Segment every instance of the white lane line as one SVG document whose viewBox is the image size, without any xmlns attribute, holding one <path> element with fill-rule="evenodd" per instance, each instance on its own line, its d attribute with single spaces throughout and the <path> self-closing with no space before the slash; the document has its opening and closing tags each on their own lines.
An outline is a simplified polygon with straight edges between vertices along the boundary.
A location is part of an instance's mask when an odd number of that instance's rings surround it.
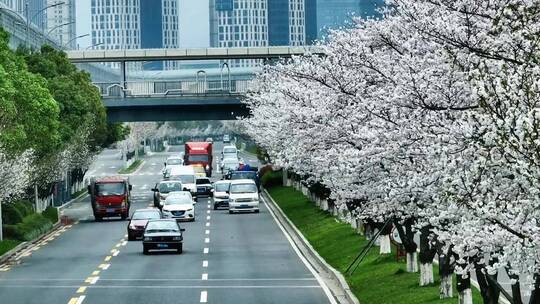
<svg viewBox="0 0 540 304">
<path fill-rule="evenodd" d="M 204 254 L 208 254 L 209 252 L 209 248 L 204 248 L 203 254 L 204 252 Z"/>
<path fill-rule="evenodd" d="M 209 238 L 205 238 L 205 243 L 209 243 L 210 241 L 210 239 Z"/>
<path fill-rule="evenodd" d="M 146 184 L 145 184 L 141 187 L 141 191 L 142 190 L 148 189 L 148 185 Z"/>
<path fill-rule="evenodd" d="M 209 210 L 210 208 L 211 210 L 211 205 L 210 204 L 207 206 Z"/>
<path fill-rule="evenodd" d="M 209 216 L 207 216 L 206 219 L 209 220 L 212 218 Z"/>
<path fill-rule="evenodd" d="M 203 260 L 203 264 L 202 267 L 207 268 L 208 266 L 208 262 L 206 259 L 204 262 Z"/>
<path fill-rule="evenodd" d="M 313 275 L 316 279 L 322 289 L 329 300 L 331 304 L 337 304 L 337 303 L 334 297 L 326 284 L 319 274 L 315 270 L 312 266 L 301 253 L 299 249 L 292 239 L 288 234 L 282 224 L 278 220 L 272 209 L 273 208 L 268 207 L 268 204 L 263 197 L 263 201 L 267 209 L 282 232 L 299 258 Z M 280 206 L 275 206 L 278 208 Z"/>
<path fill-rule="evenodd" d="M 201 291 L 200 299 L 200 303 L 207 303 L 207 291 Z"/>
<path fill-rule="evenodd" d="M 124 241 L 120 244 L 123 246 L 127 245 L 128 242 L 126 241 Z"/>
<path fill-rule="evenodd" d="M 208 221 L 206 224 L 206 227 L 209 227 L 210 225 L 210 223 Z"/>
<path fill-rule="evenodd" d="M 78 304 L 82 304 L 85 298 L 84 294 L 82 297 L 81 295 L 78 299 L 76 303 Z"/>
<path fill-rule="evenodd" d="M 203 273 L 202 276 L 201 280 L 208 280 L 208 274 L 207 273 Z"/>
<path fill-rule="evenodd" d="M 110 264 L 100 264 L 98 268 L 102 269 L 103 270 L 107 270 L 110 266 Z"/>
<path fill-rule="evenodd" d="M 209 210 L 207 210 L 207 214 L 210 214 L 212 212 Z"/>
<path fill-rule="evenodd" d="M 99 276 L 92 276 L 88 277 L 85 281 L 87 283 L 89 283 L 93 285 L 99 280 Z"/>
<path fill-rule="evenodd" d="M 205 230 L 205 234 L 208 235 L 210 234 L 210 230 Z"/>
</svg>

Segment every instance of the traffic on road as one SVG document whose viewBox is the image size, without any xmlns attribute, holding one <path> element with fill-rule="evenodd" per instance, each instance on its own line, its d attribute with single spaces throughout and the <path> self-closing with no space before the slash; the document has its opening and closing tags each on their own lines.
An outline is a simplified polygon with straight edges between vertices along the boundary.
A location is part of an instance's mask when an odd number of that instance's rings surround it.
<svg viewBox="0 0 540 304">
<path fill-rule="evenodd" d="M 312 269 L 299 256 L 259 194 L 258 163 L 252 159 L 243 160 L 233 144 L 220 141 L 206 141 L 168 147 L 167 151 L 146 155 L 140 169 L 129 175 L 116 175 L 110 167 L 119 167 L 122 161 L 116 151 L 106 150 L 97 158 L 88 177 L 88 195 L 64 209 L 63 214 L 74 223 L 45 245 L 31 250 L 31 254 L 13 261 L 9 271 L 0 272 L 0 296 L 8 303 L 180 303 L 335 303 Z M 195 147 L 204 147 L 194 154 Z"/>
</svg>

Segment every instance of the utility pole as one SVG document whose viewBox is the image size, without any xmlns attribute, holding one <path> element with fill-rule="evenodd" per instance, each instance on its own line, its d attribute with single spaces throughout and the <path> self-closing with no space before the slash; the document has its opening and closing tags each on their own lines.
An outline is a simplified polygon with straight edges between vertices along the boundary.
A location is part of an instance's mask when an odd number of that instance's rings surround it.
<svg viewBox="0 0 540 304">
<path fill-rule="evenodd" d="M 26 26 L 26 30 L 25 47 L 28 48 L 29 48 L 29 28 L 30 24 L 29 7 L 29 2 L 27 1 L 25 1 L 25 8 Z"/>
</svg>

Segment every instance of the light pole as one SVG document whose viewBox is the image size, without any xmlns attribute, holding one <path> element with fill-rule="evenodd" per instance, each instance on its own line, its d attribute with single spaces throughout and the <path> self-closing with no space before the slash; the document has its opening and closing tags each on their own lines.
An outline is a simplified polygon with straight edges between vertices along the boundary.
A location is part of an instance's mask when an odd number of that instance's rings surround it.
<svg viewBox="0 0 540 304">
<path fill-rule="evenodd" d="M 89 34 L 83 34 L 85 35 L 80 35 L 71 39 L 64 45 L 61 47 L 65 48 L 73 41 L 77 39 L 85 37 L 91 35 Z"/>
<path fill-rule="evenodd" d="M 29 2 L 25 0 L 25 7 L 26 27 L 26 42 L 25 44 L 28 49 L 29 47 L 29 29 L 31 21 L 37 16 L 41 13 L 45 11 L 50 8 L 65 4 L 65 2 L 58 2 L 45 7 L 45 8 L 39 10 L 30 18 L 29 14 L 29 10 L 28 5 L 29 7 Z M 44 32 L 44 30 L 42 27 L 42 32 Z"/>
<path fill-rule="evenodd" d="M 75 23 L 75 21 L 71 21 L 71 22 L 64 23 L 56 26 L 49 30 L 46 35 L 49 36 L 51 32 L 52 32 L 57 29 L 64 26 L 70 25 Z"/>
<path fill-rule="evenodd" d="M 85 50 L 88 50 L 92 48 L 92 49 L 97 46 L 103 45 L 104 43 L 105 42 L 101 42 L 87 47 L 86 48 Z"/>
</svg>

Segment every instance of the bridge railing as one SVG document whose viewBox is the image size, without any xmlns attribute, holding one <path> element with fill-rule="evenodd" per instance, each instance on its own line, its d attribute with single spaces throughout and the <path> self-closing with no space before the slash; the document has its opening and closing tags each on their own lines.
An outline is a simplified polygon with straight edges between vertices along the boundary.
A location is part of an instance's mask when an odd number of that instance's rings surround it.
<svg viewBox="0 0 540 304">
<path fill-rule="evenodd" d="M 255 88 L 252 80 L 240 80 L 222 81 L 218 80 L 214 81 L 180 80 L 182 81 L 132 81 L 126 82 L 124 87 L 121 82 L 96 82 L 94 84 L 99 90 L 103 98 L 133 97 L 162 97 L 201 96 L 230 95 L 244 95 Z"/>
</svg>

